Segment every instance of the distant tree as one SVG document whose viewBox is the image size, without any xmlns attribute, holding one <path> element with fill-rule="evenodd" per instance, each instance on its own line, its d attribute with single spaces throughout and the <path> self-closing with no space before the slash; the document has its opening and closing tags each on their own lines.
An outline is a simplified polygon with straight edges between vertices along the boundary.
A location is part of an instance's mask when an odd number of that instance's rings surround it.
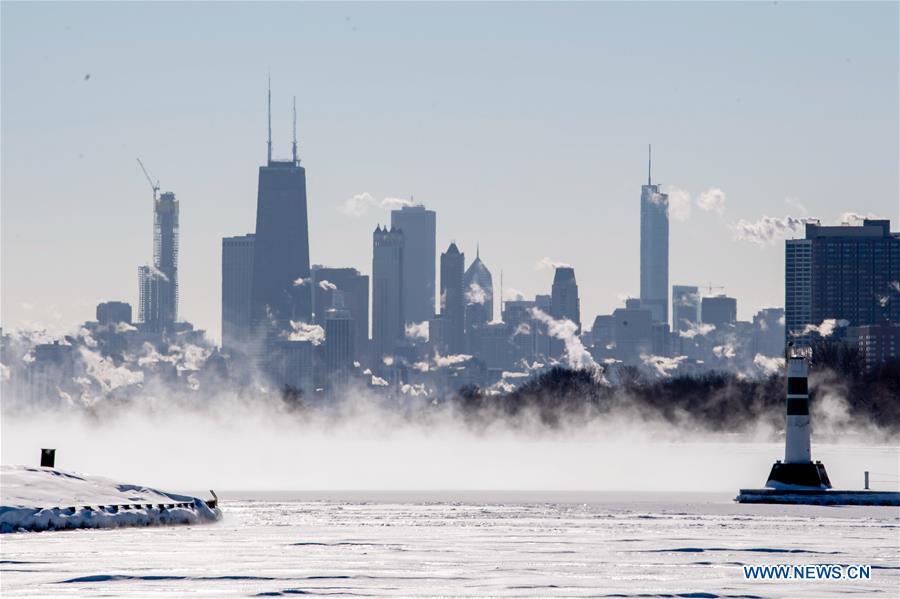
<svg viewBox="0 0 900 599">
<path fill-rule="evenodd" d="M 865 364 L 862 354 L 856 346 L 850 345 L 839 339 L 820 337 L 812 340 L 811 347 L 810 369 L 814 371 L 819 370 L 831 370 L 848 379 L 855 380 L 863 376 L 865 372 Z"/>
<path fill-rule="evenodd" d="M 615 369 L 615 374 L 620 384 L 626 389 L 636 388 L 646 383 L 646 379 L 637 366 L 621 364 Z"/>
<path fill-rule="evenodd" d="M 303 399 L 304 391 L 300 388 L 289 385 L 285 385 L 282 389 L 281 395 L 282 399 L 289 411 L 302 411 L 306 407 Z"/>
<path fill-rule="evenodd" d="M 484 397 L 480 387 L 476 384 L 468 384 L 459 388 L 456 393 L 456 399 L 464 410 L 480 410 L 483 406 L 483 401 Z"/>
<path fill-rule="evenodd" d="M 616 373 L 618 384 L 612 385 L 597 379 L 594 372 L 557 366 L 547 371 L 507 393 L 486 396 L 476 385 L 468 385 L 459 389 L 451 398 L 463 411 L 469 425 L 483 428 L 492 420 L 508 418 L 513 421 L 525 414 L 550 428 L 588 422 L 617 409 L 635 410 L 643 417 L 694 429 L 724 432 L 740 432 L 755 429 L 761 421 L 776 429 L 783 427 L 786 383 L 782 373 L 759 379 L 746 378 L 734 373 L 710 371 L 699 374 L 649 380 L 636 368 L 619 366 Z M 832 371 L 830 389 L 839 386 L 855 422 L 863 426 L 874 426 L 890 435 L 900 434 L 900 360 L 892 360 L 868 374 L 863 368 L 859 353 L 841 343 L 830 342 L 820 346 L 814 368 Z M 813 388 L 813 399 L 822 390 Z"/>
</svg>

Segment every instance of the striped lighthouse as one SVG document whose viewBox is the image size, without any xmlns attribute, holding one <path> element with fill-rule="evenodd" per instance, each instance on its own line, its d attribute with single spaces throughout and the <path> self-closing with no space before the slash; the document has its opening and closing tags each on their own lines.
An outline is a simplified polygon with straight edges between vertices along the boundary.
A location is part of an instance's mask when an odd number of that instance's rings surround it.
<svg viewBox="0 0 900 599">
<path fill-rule="evenodd" d="M 805 358 L 799 357 L 788 358 L 787 369 L 786 425 L 785 432 L 785 463 L 811 463 L 810 438 L 810 428 L 808 382 L 808 366 Z"/>
<path fill-rule="evenodd" d="M 786 489 L 827 489 L 831 487 L 824 465 L 820 461 L 813 462 L 811 458 L 809 397 L 808 384 L 808 365 L 806 357 L 789 355 L 787 359 L 787 375 L 785 433 L 785 454 L 784 461 L 777 461 L 773 466 L 766 483 L 767 487 Z"/>
<path fill-rule="evenodd" d="M 869 490 L 868 472 L 866 472 L 866 490 L 833 490 L 823 462 L 812 460 L 810 439 L 811 431 L 807 357 L 809 349 L 796 349 L 789 342 L 786 353 L 785 448 L 784 461 L 778 460 L 773 464 L 764 489 L 741 489 L 736 499 L 740 503 L 826 505 L 875 505 L 900 506 L 900 492 L 876 491 Z"/>
</svg>

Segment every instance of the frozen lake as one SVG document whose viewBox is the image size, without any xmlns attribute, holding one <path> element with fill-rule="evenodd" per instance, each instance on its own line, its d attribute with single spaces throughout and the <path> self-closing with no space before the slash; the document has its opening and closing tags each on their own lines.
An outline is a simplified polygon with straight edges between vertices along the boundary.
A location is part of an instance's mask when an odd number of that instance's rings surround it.
<svg viewBox="0 0 900 599">
<path fill-rule="evenodd" d="M 2 596 L 7 597 L 229 597 L 319 595 L 349 596 L 570 597 L 823 597 L 845 595 L 895 597 L 900 595 L 900 508 L 737 505 L 731 501 L 735 493 L 674 494 L 589 492 L 470 492 L 384 493 L 347 491 L 331 493 L 222 493 L 224 518 L 220 523 L 191 527 L 91 530 L 2 535 Z M 872 580 L 753 582 L 743 578 L 741 564 L 871 564 Z"/>
</svg>

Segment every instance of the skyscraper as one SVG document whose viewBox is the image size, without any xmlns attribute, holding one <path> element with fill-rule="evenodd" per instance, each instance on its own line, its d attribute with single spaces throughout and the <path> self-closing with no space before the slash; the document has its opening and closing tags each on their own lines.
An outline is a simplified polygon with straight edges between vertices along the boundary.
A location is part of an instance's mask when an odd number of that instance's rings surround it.
<svg viewBox="0 0 900 599">
<path fill-rule="evenodd" d="M 493 320 L 493 288 L 491 272 L 480 259 L 480 247 L 476 252 L 476 258 L 466 270 L 463 279 L 465 303 L 465 319 L 467 335 L 475 328 L 482 327 Z"/>
<path fill-rule="evenodd" d="M 465 256 L 459 250 L 455 243 L 451 243 L 446 252 L 442 253 L 440 258 L 441 316 L 446 322 L 446 353 L 457 354 L 464 352 L 464 293 L 463 281 Z"/>
<path fill-rule="evenodd" d="M 534 318 L 532 325 L 535 330 L 535 349 L 537 354 L 549 357 L 551 354 L 551 338 L 549 334 L 547 325 Z M 548 294 L 536 294 L 534 300 L 534 308 L 548 314 L 552 314 L 552 296 Z"/>
<path fill-rule="evenodd" d="M 677 331 L 687 331 L 694 325 L 700 322 L 700 296 L 698 286 L 673 285 L 672 292 L 673 329 Z"/>
<path fill-rule="evenodd" d="M 311 394 L 314 390 L 315 372 L 316 346 L 313 342 L 304 340 L 292 340 L 288 338 L 279 338 L 272 340 L 270 349 L 271 353 L 267 358 L 267 368 L 282 391 L 291 391 Z"/>
<path fill-rule="evenodd" d="M 844 320 L 852 327 L 887 324 L 900 325 L 900 233 L 891 233 L 889 220 L 865 219 L 861 226 L 822 226 L 817 223 L 806 223 L 805 239 L 786 240 L 786 340 L 802 343 L 808 342 L 808 326 L 818 326 L 827 319 Z"/>
<path fill-rule="evenodd" d="M 405 327 L 403 293 L 404 233 L 399 229 L 393 227 L 389 230 L 378 226 L 373 233 L 372 302 L 372 344 L 373 358 L 377 364 L 386 356 L 393 356 L 399 342 L 404 338 Z"/>
<path fill-rule="evenodd" d="M 132 308 L 130 304 L 120 301 L 108 301 L 100 303 L 96 307 L 96 318 L 99 325 L 106 325 L 122 323 L 131 324 L 132 320 Z"/>
<path fill-rule="evenodd" d="M 391 212 L 391 227 L 401 229 L 404 235 L 404 253 L 403 292 L 404 316 L 407 323 L 416 323 L 428 321 L 435 315 L 435 269 L 436 247 L 436 215 L 434 211 L 425 209 L 423 205 L 406 206 Z"/>
<path fill-rule="evenodd" d="M 550 315 L 557 320 L 567 319 L 576 325 L 576 334 L 581 335 L 580 306 L 580 300 L 578 294 L 578 290 L 573 267 L 556 267 L 551 290 Z M 557 357 L 563 354 L 564 341 L 552 337 L 550 341 L 550 355 Z"/>
<path fill-rule="evenodd" d="M 154 189 L 153 263 L 139 268 L 139 318 L 147 331 L 160 332 L 170 330 L 177 319 L 178 287 L 179 215 L 179 205 L 174 193 L 166 192 L 157 196 L 158 185 Z"/>
<path fill-rule="evenodd" d="M 807 325 L 812 323 L 811 312 L 812 241 L 807 239 L 792 239 L 786 241 L 785 250 L 786 254 L 785 277 L 785 345 L 790 342 L 798 344 L 806 344 L 809 339 L 804 330 Z"/>
<path fill-rule="evenodd" d="M 595 349 L 595 356 L 601 354 L 614 348 L 613 344 L 615 329 L 613 316 L 609 314 L 607 315 L 597 315 L 591 327 L 591 344 Z"/>
<path fill-rule="evenodd" d="M 508 300 L 503 303 L 502 319 L 509 327 L 513 349 L 513 360 L 519 360 L 524 359 L 531 360 L 538 350 L 537 343 L 539 329 L 541 325 L 532 315 L 532 310 L 537 307 L 536 301 L 520 300 Z"/>
<path fill-rule="evenodd" d="M 63 400 L 62 390 L 71 382 L 75 376 L 75 361 L 76 351 L 75 346 L 68 344 L 61 344 L 58 340 L 51 343 L 35 345 L 33 349 L 33 360 L 26 365 L 24 375 L 24 394 L 32 406 L 52 405 Z"/>
<path fill-rule="evenodd" d="M 254 247 L 254 234 L 249 234 L 241 236 L 226 237 L 222 240 L 222 347 L 227 351 L 246 351 L 250 336 L 251 293 Z"/>
<path fill-rule="evenodd" d="M 344 306 L 344 293 L 335 289 L 331 295 L 332 305 L 325 313 L 324 317 L 325 343 L 325 366 L 329 384 L 337 386 L 343 385 L 348 382 L 353 360 L 355 356 L 354 342 L 355 334 L 353 319 L 350 312 Z"/>
<path fill-rule="evenodd" d="M 573 267 L 556 267 L 551 292 L 550 314 L 556 319 L 567 319 L 576 324 L 577 334 L 581 334 L 580 303 L 575 275 Z"/>
<path fill-rule="evenodd" d="M 309 322 L 311 317 L 311 289 L 309 284 L 310 268 L 305 169 L 301 166 L 297 154 L 296 129 L 296 110 L 294 110 L 294 134 L 291 160 L 276 161 L 272 159 L 271 122 L 271 91 L 269 91 L 269 131 L 267 165 L 259 167 L 258 191 L 251 294 L 251 323 L 256 340 L 266 339 L 267 346 L 281 334 L 291 330 L 290 320 Z"/>
<path fill-rule="evenodd" d="M 713 325 L 720 330 L 724 328 L 728 325 L 734 324 L 737 320 L 736 298 L 729 297 L 724 295 L 711 296 L 703 297 L 701 301 L 701 323 Z"/>
<path fill-rule="evenodd" d="M 625 303 L 625 308 L 618 308 L 613 311 L 613 333 L 614 353 L 615 357 L 628 364 L 635 364 L 640 363 L 640 355 L 646 353 L 652 353 L 653 347 L 653 325 L 651 311 L 639 300 L 630 297 Z"/>
<path fill-rule="evenodd" d="M 765 356 L 776 357 L 783 357 L 785 352 L 784 336 L 785 321 L 783 308 L 764 308 L 756 313 L 753 318 L 753 354 L 760 353 Z"/>
<path fill-rule="evenodd" d="M 353 359 L 361 361 L 367 348 L 369 332 L 369 276 L 361 275 L 356 268 L 334 268 L 314 265 L 311 270 L 311 282 L 314 316 L 314 323 L 324 327 L 326 317 L 337 293 L 342 294 L 342 309 L 348 312 L 353 323 L 354 333 L 354 348 Z"/>
<path fill-rule="evenodd" d="M 660 186 L 652 184 L 650 172 L 650 161 L 648 158 L 648 180 L 647 185 L 642 186 L 641 201 L 640 278 L 640 298 L 642 306 L 650 310 L 654 321 L 668 323 L 668 246 L 669 240 L 668 195 L 660 191 Z"/>
</svg>

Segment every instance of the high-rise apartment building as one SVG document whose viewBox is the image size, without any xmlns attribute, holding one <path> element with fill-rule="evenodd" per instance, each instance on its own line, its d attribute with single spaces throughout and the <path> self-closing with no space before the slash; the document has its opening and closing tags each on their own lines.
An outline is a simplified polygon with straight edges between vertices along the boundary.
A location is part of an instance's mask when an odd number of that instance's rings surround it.
<svg viewBox="0 0 900 599">
<path fill-rule="evenodd" d="M 900 233 L 890 232 L 890 220 L 865 219 L 860 226 L 823 226 L 817 223 L 806 223 L 804 239 L 786 241 L 785 281 L 786 285 L 786 340 L 801 344 L 809 342 L 810 326 L 817 326 L 829 319 L 844 320 L 852 327 L 888 324 L 900 325 Z"/>
<path fill-rule="evenodd" d="M 791 342 L 805 346 L 809 340 L 808 334 L 805 330 L 806 326 L 812 322 L 811 311 L 812 289 L 811 285 L 812 273 L 812 241 L 805 239 L 786 240 L 785 291 L 785 335 L 786 343 Z"/>
<path fill-rule="evenodd" d="M 867 370 L 872 370 L 885 363 L 900 358 L 900 324 L 883 323 L 878 325 L 864 325 L 856 327 L 848 327 L 845 341 L 851 345 L 855 345 L 860 354 L 863 364 Z"/>
</svg>

